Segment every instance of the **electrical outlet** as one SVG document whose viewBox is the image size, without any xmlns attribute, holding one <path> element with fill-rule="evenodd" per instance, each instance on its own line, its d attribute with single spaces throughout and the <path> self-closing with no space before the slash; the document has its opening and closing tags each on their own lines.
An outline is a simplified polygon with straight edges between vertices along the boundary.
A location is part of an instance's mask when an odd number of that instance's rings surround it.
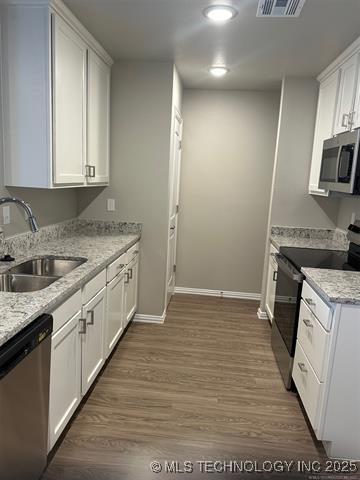
<svg viewBox="0 0 360 480">
<path fill-rule="evenodd" d="M 10 216 L 10 206 L 4 206 L 3 209 L 3 225 L 7 225 L 10 224 L 11 219 Z"/>
<path fill-rule="evenodd" d="M 107 211 L 115 211 L 115 199 L 107 199 Z"/>
</svg>

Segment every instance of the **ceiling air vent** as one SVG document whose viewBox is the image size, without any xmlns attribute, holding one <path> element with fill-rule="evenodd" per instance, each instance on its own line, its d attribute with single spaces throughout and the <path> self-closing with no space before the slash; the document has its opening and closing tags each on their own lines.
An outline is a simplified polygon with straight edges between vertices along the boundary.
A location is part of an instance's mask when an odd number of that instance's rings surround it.
<svg viewBox="0 0 360 480">
<path fill-rule="evenodd" d="M 304 5 L 306 0 L 260 0 L 259 3 L 257 13 L 257 17 L 297 17 L 299 16 Z"/>
</svg>

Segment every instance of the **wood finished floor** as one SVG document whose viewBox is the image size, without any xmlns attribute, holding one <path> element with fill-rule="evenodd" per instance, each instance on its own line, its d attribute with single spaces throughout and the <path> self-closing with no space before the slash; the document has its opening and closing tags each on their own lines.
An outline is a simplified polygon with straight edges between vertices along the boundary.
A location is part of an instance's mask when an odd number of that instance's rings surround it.
<svg viewBox="0 0 360 480">
<path fill-rule="evenodd" d="M 77 415 L 59 447 L 44 476 L 46 480 L 58 479 L 137 480 L 161 478 L 224 478 L 220 475 L 151 474 L 149 464 L 151 460 L 170 461 L 198 460 L 303 459 L 325 458 L 321 444 L 314 441 L 303 415 L 296 395 L 285 390 L 271 350 L 269 324 L 256 318 L 257 302 L 185 295 L 176 295 L 173 299 L 164 325 L 131 324 L 87 401 Z M 278 476 L 287 479 L 287 473 Z M 245 477 L 255 478 L 254 474 Z"/>
</svg>

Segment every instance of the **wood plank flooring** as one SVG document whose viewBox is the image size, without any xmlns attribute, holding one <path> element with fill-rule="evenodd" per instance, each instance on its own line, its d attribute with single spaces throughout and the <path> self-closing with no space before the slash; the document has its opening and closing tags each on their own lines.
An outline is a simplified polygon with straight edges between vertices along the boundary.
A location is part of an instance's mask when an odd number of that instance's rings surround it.
<svg viewBox="0 0 360 480">
<path fill-rule="evenodd" d="M 184 474 L 151 474 L 149 464 L 151 460 L 168 461 L 229 460 L 270 459 L 274 460 L 325 459 L 321 444 L 315 441 L 306 422 L 296 395 L 285 390 L 273 356 L 270 344 L 270 325 L 256 318 L 257 302 L 184 295 L 174 295 L 164 325 L 131 324 L 88 399 L 77 415 L 54 456 L 44 476 L 46 480 L 58 479 L 137 480 L 157 478 L 184 478 Z M 215 474 L 210 476 L 204 473 L 198 478 L 221 478 Z M 279 478 L 288 478 L 282 474 Z"/>
</svg>

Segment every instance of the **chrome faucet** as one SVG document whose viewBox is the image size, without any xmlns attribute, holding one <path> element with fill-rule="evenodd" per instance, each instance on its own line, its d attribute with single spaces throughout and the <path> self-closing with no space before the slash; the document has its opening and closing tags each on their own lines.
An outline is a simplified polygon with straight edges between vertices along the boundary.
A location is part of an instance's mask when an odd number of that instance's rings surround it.
<svg viewBox="0 0 360 480">
<path fill-rule="evenodd" d="M 14 203 L 20 206 L 26 211 L 28 218 L 30 228 L 33 233 L 38 232 L 39 228 L 37 221 L 33 213 L 30 205 L 24 201 L 20 199 L 13 197 L 2 197 L 4 198 L 0 198 L 0 205 L 2 205 L 8 203 Z"/>
</svg>

